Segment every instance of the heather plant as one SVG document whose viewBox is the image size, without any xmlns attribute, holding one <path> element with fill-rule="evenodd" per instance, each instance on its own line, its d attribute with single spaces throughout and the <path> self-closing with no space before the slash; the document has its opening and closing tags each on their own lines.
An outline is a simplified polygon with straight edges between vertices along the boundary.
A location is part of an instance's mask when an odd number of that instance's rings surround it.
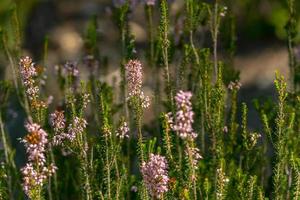
<svg viewBox="0 0 300 200">
<path fill-rule="evenodd" d="M 118 74 L 112 85 L 105 81 L 108 71 L 110 57 L 104 55 L 98 30 L 100 26 L 98 16 L 92 16 L 83 35 L 83 55 L 75 61 L 68 61 L 63 64 L 59 63 L 54 67 L 47 66 L 49 38 L 45 37 L 42 60 L 36 62 L 22 51 L 22 38 L 17 9 L 12 9 L 9 22 L 14 33 L 15 40 L 11 41 L 11 35 L 4 29 L 0 29 L 1 43 L 12 74 L 11 80 L 0 81 L 0 138 L 2 146 L 0 153 L 1 158 L 0 171 L 0 199 L 30 199 L 34 200 L 79 199 L 91 200 L 96 199 L 107 200 L 122 199 L 194 199 L 220 200 L 233 199 L 277 199 L 300 199 L 300 171 L 299 138 L 300 97 L 298 93 L 299 81 L 299 64 L 296 58 L 297 28 L 296 6 L 294 0 L 287 0 L 288 20 L 285 27 L 287 35 L 287 47 L 291 76 L 289 81 L 276 71 L 274 83 L 277 100 L 272 102 L 257 99 L 253 101 L 263 129 L 253 130 L 249 127 L 249 104 L 239 101 L 239 93 L 243 88 L 238 72 L 234 69 L 233 60 L 236 48 L 235 18 L 232 13 L 231 5 L 219 0 L 210 3 L 194 0 L 184 0 L 182 9 L 175 15 L 171 13 L 173 1 L 161 0 L 147 0 L 140 2 L 133 0 L 115 0 L 109 10 L 112 22 L 118 31 L 118 50 L 121 58 L 116 61 Z M 141 46 L 135 39 L 130 26 L 134 12 L 144 6 L 145 26 L 147 41 Z M 22 111 L 16 114 L 22 121 L 20 126 L 24 133 L 21 138 L 11 137 L 9 113 L 17 105 Z M 50 95 L 45 86 L 52 83 L 47 79 L 53 67 L 59 95 Z M 20 163 L 15 157 L 19 150 L 15 150 L 12 141 L 18 141 L 23 147 L 26 162 Z"/>
</svg>

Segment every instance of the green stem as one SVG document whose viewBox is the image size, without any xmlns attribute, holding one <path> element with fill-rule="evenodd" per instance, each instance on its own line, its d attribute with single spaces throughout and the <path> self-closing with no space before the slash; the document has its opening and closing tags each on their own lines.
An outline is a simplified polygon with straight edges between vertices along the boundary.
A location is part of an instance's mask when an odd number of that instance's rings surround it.
<svg viewBox="0 0 300 200">
<path fill-rule="evenodd" d="M 168 97 L 172 110 L 174 109 L 174 105 L 173 98 L 174 97 L 170 79 L 169 60 L 169 56 L 168 51 L 170 43 L 168 37 L 168 30 L 169 32 L 168 25 L 168 8 L 166 0 L 162 0 L 161 5 L 161 34 L 162 50 L 163 66 L 164 64 L 166 83 L 166 90 Z"/>
<path fill-rule="evenodd" d="M 8 190 L 10 199 L 13 199 L 12 175 L 11 172 L 16 170 L 16 168 L 15 164 L 13 160 L 11 160 L 11 154 L 12 154 L 10 146 L 8 144 L 7 137 L 6 139 L 6 134 L 4 129 L 4 125 L 2 119 L 2 114 L 0 111 L 0 126 L 1 138 L 4 151 L 5 159 L 6 164 L 9 166 L 8 175 L 7 173 L 8 185 Z"/>
<path fill-rule="evenodd" d="M 218 0 L 215 0 L 214 9 L 214 14 L 210 13 L 211 17 L 211 31 L 213 42 L 213 52 L 214 70 L 214 74 L 215 82 L 217 81 L 218 73 L 218 57 L 217 52 L 218 42 L 219 24 L 219 9 Z"/>
<path fill-rule="evenodd" d="M 136 115 L 137 119 L 136 120 L 138 132 L 138 138 L 140 158 L 140 162 L 143 163 L 145 160 L 144 150 L 143 146 L 143 142 L 142 127 L 141 121 L 142 119 L 142 114 L 140 112 L 142 111 L 138 111 L 137 116 Z M 139 110 L 142 108 L 138 108 Z"/>
<path fill-rule="evenodd" d="M 110 164 L 109 151 L 108 138 L 106 138 L 110 136 L 106 135 L 109 133 L 107 133 L 105 136 L 106 152 L 106 171 L 107 185 L 108 189 L 107 187 L 108 193 L 108 199 L 111 199 L 111 178 L 110 173 L 111 169 L 110 168 Z"/>
<path fill-rule="evenodd" d="M 146 6 L 147 16 L 149 31 L 148 29 L 149 38 L 150 48 L 149 62 L 151 67 L 155 67 L 153 66 L 154 64 L 154 38 L 153 21 L 153 11 L 152 6 Z"/>
</svg>

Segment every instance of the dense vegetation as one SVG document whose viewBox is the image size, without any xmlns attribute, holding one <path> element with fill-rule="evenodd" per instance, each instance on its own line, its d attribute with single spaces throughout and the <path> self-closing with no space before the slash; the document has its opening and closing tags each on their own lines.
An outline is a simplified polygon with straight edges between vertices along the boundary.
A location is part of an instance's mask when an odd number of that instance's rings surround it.
<svg viewBox="0 0 300 200">
<path fill-rule="evenodd" d="M 253 101 L 263 127 L 260 132 L 252 131 L 248 128 L 248 105 L 244 103 L 238 104 L 238 92 L 242 86 L 239 80 L 239 73 L 233 68 L 233 59 L 236 52 L 236 18 L 231 12 L 232 4 L 217 0 L 212 3 L 207 3 L 197 0 L 185 0 L 181 14 L 182 24 L 178 23 L 178 27 L 170 29 L 170 24 L 177 20 L 170 17 L 169 9 L 172 2 L 149 0 L 143 1 L 148 37 L 147 46 L 138 49 L 129 25 L 131 12 L 135 9 L 135 1 L 114 0 L 111 17 L 119 31 L 119 47 L 122 57 L 119 63 L 119 81 L 109 84 L 102 78 L 107 76 L 107 58 L 99 47 L 98 20 L 96 16 L 92 17 L 84 35 L 84 56 L 77 61 L 55 66 L 55 78 L 58 82 L 61 98 L 55 99 L 46 91 L 48 70 L 54 66 L 47 66 L 48 38 L 44 43 L 43 59 L 35 63 L 34 59 L 23 54 L 21 29 L 18 17 L 18 10 L 14 6 L 5 14 L 8 20 L 0 30 L 1 46 L 12 75 L 11 79 L 0 81 L 0 126 L 1 140 L 0 199 L 30 199 L 34 200 L 51 199 L 114 199 L 271 199 L 281 200 L 290 199 L 300 199 L 300 157 L 299 153 L 300 81 L 300 64 L 297 59 L 296 50 L 296 42 L 299 35 L 295 0 L 287 0 L 286 12 L 288 14 L 283 33 L 279 32 L 279 36 L 286 39 L 289 60 L 290 82 L 277 72 L 274 82 L 277 93 L 277 102 L 257 100 Z M 26 134 L 18 141 L 24 145 L 26 153 L 26 163 L 20 167 L 16 162 L 15 155 L 20 153 L 13 148 L 8 125 L 10 118 L 8 114 L 12 106 L 21 107 L 19 115 L 26 115 L 25 120 L 16 125 L 25 126 Z M 150 85 L 153 93 L 145 92 L 143 86 L 145 77 L 151 77 Z M 146 113 L 154 113 L 150 123 L 144 123 Z M 88 70 L 88 78 L 84 79 L 81 73 L 82 67 Z M 201 38 L 205 38 L 205 42 L 200 43 Z"/>
</svg>

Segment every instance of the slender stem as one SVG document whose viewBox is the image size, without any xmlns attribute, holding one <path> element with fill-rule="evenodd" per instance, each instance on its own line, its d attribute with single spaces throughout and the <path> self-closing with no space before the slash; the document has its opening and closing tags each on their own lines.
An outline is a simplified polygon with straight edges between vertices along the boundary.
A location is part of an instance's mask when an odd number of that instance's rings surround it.
<svg viewBox="0 0 300 200">
<path fill-rule="evenodd" d="M 152 6 L 148 6 L 148 4 L 146 7 L 147 13 L 148 27 L 149 25 L 148 30 L 150 47 L 149 64 L 152 66 L 150 67 L 155 67 L 153 66 L 154 64 L 154 38 L 153 21 L 153 11 Z"/>
<path fill-rule="evenodd" d="M 298 81 L 296 77 L 298 72 L 296 68 L 297 68 L 297 63 L 295 54 L 294 49 L 295 43 L 295 39 L 297 35 L 296 25 L 297 21 L 296 23 L 295 9 L 294 0 L 287 0 L 289 12 L 289 18 L 286 26 L 287 36 L 287 42 L 289 59 L 290 77 L 293 79 L 292 84 L 292 89 L 295 93 L 297 89 L 297 83 Z"/>
<path fill-rule="evenodd" d="M 206 152 L 205 151 L 205 135 L 204 118 L 204 116 L 205 118 L 203 109 L 201 109 L 201 116 L 200 120 L 201 126 L 201 141 L 202 153 Z M 193 30 L 190 30 L 190 44 L 194 54 L 196 63 L 199 68 L 200 68 L 200 60 L 198 52 L 194 44 L 193 37 Z M 202 79 L 201 79 L 200 83 L 200 87 L 202 87 L 203 86 Z M 205 96 L 204 95 L 204 100 L 206 100 L 206 93 L 205 91 L 203 92 Z"/>
<path fill-rule="evenodd" d="M 170 77 L 169 65 L 168 60 L 168 49 L 169 48 L 165 47 L 163 49 L 163 57 L 165 69 L 166 82 L 166 86 L 170 102 L 173 108 L 173 92 L 171 88 Z"/>
<path fill-rule="evenodd" d="M 111 183 L 110 170 L 111 172 L 110 168 L 110 164 L 109 151 L 108 138 L 106 137 L 110 137 L 106 134 L 105 136 L 106 152 L 106 170 L 107 176 L 106 174 L 107 178 L 106 176 L 107 180 L 108 194 L 108 199 L 111 199 Z"/>
<path fill-rule="evenodd" d="M 11 172 L 13 169 L 14 171 L 16 167 L 14 162 L 10 159 L 11 151 L 9 145 L 8 147 L 8 142 L 6 136 L 2 119 L 2 114 L 0 111 L 0 126 L 1 138 L 4 150 L 5 160 L 6 163 L 9 167 L 9 173 L 7 174 L 8 182 L 8 190 L 10 199 L 13 199 L 12 179 L 12 175 Z"/>
<path fill-rule="evenodd" d="M 129 113 L 127 104 L 126 79 L 126 74 L 125 67 L 126 57 L 125 59 L 126 53 L 126 36 L 127 32 L 126 23 L 122 21 L 120 29 L 121 31 L 121 36 L 122 52 L 122 56 L 123 58 L 120 66 L 121 78 L 121 83 L 120 87 L 121 91 L 121 101 L 123 102 L 124 106 L 124 113 L 127 119 L 129 115 Z"/>
<path fill-rule="evenodd" d="M 163 125 L 164 129 L 163 127 L 164 137 L 164 143 L 166 150 L 166 154 L 168 158 L 172 163 L 174 162 L 172 152 L 172 147 L 170 131 L 171 130 L 170 127 L 168 120 L 168 119 L 169 118 L 164 116 Z"/>
<path fill-rule="evenodd" d="M 214 12 L 211 17 L 212 17 L 211 28 L 212 37 L 213 41 L 213 52 L 214 70 L 214 74 L 215 82 L 217 81 L 218 73 L 218 57 L 217 52 L 218 42 L 219 24 L 218 0 L 215 0 L 214 8 Z"/>
<path fill-rule="evenodd" d="M 143 145 L 143 139 L 142 130 L 142 126 L 141 122 L 142 118 L 141 108 L 138 108 L 139 110 L 136 117 L 137 117 L 136 121 L 138 130 L 138 139 L 140 155 L 140 161 L 142 164 L 145 160 L 144 150 Z"/>
<path fill-rule="evenodd" d="M 23 94 L 24 98 L 21 97 L 20 89 L 18 79 L 18 72 L 15 66 L 16 66 L 16 64 L 10 51 L 8 48 L 7 43 L 5 36 L 5 33 L 3 33 L 2 39 L 3 47 L 7 57 L 9 60 L 10 66 L 12 70 L 13 74 L 13 79 L 14 85 L 16 89 L 17 93 L 17 96 L 20 103 L 24 109 L 28 117 L 29 115 L 30 117 L 30 111 L 29 104 L 24 91 L 23 90 L 24 96 Z"/>
<path fill-rule="evenodd" d="M 111 155 L 113 162 L 116 172 L 115 171 L 116 175 L 116 190 L 115 195 L 116 195 L 115 199 L 117 200 L 119 199 L 120 183 L 121 183 L 120 176 L 119 168 L 117 158 L 119 151 L 120 146 L 119 148 L 118 144 L 117 146 L 113 140 L 112 135 L 109 135 L 110 142 L 111 146 L 111 150 L 109 151 L 113 152 L 113 153 L 112 157 Z"/>
<path fill-rule="evenodd" d="M 168 25 L 168 19 L 167 10 L 168 8 L 166 0 L 163 0 L 161 4 L 162 11 L 161 16 L 161 31 L 162 53 L 163 63 L 165 71 L 166 85 L 166 90 L 169 100 L 172 109 L 172 111 L 174 107 L 173 98 L 174 97 L 170 79 L 169 60 L 169 56 L 168 51 L 169 47 L 168 30 L 169 32 Z"/>
<path fill-rule="evenodd" d="M 117 161 L 116 156 L 114 156 L 114 161 L 116 172 L 117 179 L 116 182 L 116 200 L 118 200 L 120 197 L 119 198 L 120 194 L 120 187 L 121 189 L 120 185 L 122 181 L 121 179 L 120 181 L 120 174 L 118 166 L 118 162 Z"/>
<path fill-rule="evenodd" d="M 197 191 L 196 180 L 197 180 L 195 168 L 194 159 L 195 159 L 192 151 L 191 150 L 193 147 L 194 146 L 193 141 L 188 141 L 187 143 L 187 147 L 186 147 L 187 149 L 189 161 L 190 171 L 191 169 L 191 174 L 190 176 L 192 180 L 193 194 L 195 200 L 197 200 Z"/>
<path fill-rule="evenodd" d="M 198 52 L 194 44 L 193 37 L 193 30 L 190 30 L 190 34 L 188 35 L 190 35 L 189 40 L 190 38 L 190 44 L 194 54 L 196 63 L 198 67 L 200 64 L 200 60 Z"/>
<path fill-rule="evenodd" d="M 8 150 L 9 148 L 7 142 L 6 133 L 5 135 L 4 127 L 2 119 L 2 114 L 0 111 L 0 125 L 1 137 L 4 150 L 5 159 L 8 164 L 9 162 L 9 154 Z"/>
<path fill-rule="evenodd" d="M 138 148 L 140 160 L 140 165 L 145 162 L 145 157 L 143 141 L 142 128 L 142 122 L 143 112 L 141 104 L 141 98 L 140 100 L 138 96 L 138 101 L 135 102 L 135 113 L 136 111 L 135 115 L 136 115 L 135 117 L 138 134 Z M 147 192 L 146 188 L 144 184 L 142 184 L 141 193 L 142 198 L 143 200 L 147 200 L 148 198 Z"/>
<path fill-rule="evenodd" d="M 21 35 L 20 26 L 19 19 L 17 11 L 17 8 L 15 8 L 13 12 L 13 21 L 15 24 L 14 23 L 15 27 L 15 35 L 16 47 L 18 51 L 17 54 L 20 52 L 21 48 Z"/>
<path fill-rule="evenodd" d="M 54 191 L 56 199 L 58 199 L 58 189 L 57 174 L 55 173 L 53 174 L 54 184 Z M 52 145 L 50 145 L 50 151 L 49 149 L 51 161 L 52 164 L 53 162 L 54 166 L 56 166 L 55 161 L 53 150 Z M 49 185 L 51 185 L 51 176 L 49 179 Z M 50 190 L 51 192 L 51 188 L 50 186 Z"/>
<path fill-rule="evenodd" d="M 148 61 L 153 74 L 153 77 L 157 77 L 153 79 L 154 90 L 155 96 L 155 106 L 153 106 L 154 116 L 158 116 L 160 112 L 160 93 L 159 95 L 160 89 L 159 91 L 160 83 L 160 78 L 159 74 L 160 74 L 159 68 L 155 66 L 155 45 L 154 36 L 153 17 L 153 6 L 151 5 L 146 5 L 146 16 L 148 23 L 148 28 L 149 44 L 150 48 L 149 55 L 149 59 Z M 155 124 L 157 132 L 158 134 L 160 131 L 159 123 L 158 122 Z M 158 137 L 160 136 L 159 134 Z"/>
<path fill-rule="evenodd" d="M 51 189 L 52 191 L 51 186 L 51 177 L 49 177 L 48 180 L 48 185 L 47 189 L 48 189 L 49 200 L 52 200 L 53 199 L 52 194 L 52 193 Z"/>
</svg>

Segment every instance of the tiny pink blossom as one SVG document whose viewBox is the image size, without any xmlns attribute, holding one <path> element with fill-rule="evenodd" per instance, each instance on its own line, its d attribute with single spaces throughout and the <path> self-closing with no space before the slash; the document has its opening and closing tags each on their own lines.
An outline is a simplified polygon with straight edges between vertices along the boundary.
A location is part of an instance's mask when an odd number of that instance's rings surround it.
<svg viewBox="0 0 300 200">
<path fill-rule="evenodd" d="M 150 6 L 154 6 L 156 2 L 156 0 L 145 0 L 146 5 Z"/>
<path fill-rule="evenodd" d="M 136 193 L 138 190 L 137 185 L 136 187 L 135 185 L 131 187 L 131 191 Z"/>
<path fill-rule="evenodd" d="M 116 132 L 116 136 L 120 138 L 121 139 L 126 138 L 124 137 L 129 138 L 129 133 L 128 135 L 129 131 L 129 128 L 127 124 L 127 122 L 123 122 Z"/>
<path fill-rule="evenodd" d="M 238 81 L 233 82 L 231 81 L 228 86 L 229 91 L 230 90 L 235 90 L 233 89 L 238 90 L 241 88 L 242 84 Z"/>
<path fill-rule="evenodd" d="M 59 131 L 64 129 L 65 127 L 65 121 L 64 112 L 62 111 L 56 111 L 50 115 L 50 120 L 51 124 L 55 131 L 55 132 L 59 132 Z"/>
<path fill-rule="evenodd" d="M 200 150 L 198 148 L 194 147 L 187 147 L 187 148 L 185 152 L 190 158 L 191 159 L 191 163 L 196 170 L 198 168 L 198 164 L 199 160 L 203 158 L 200 154 Z"/>
<path fill-rule="evenodd" d="M 192 125 L 194 121 L 193 119 L 194 113 L 192 110 L 192 105 L 191 101 L 192 93 L 190 92 L 186 92 L 180 91 L 176 94 L 175 99 L 177 111 L 175 117 L 172 117 L 172 113 L 168 114 L 168 121 L 173 123 L 170 123 L 171 128 L 183 139 L 189 138 L 193 139 L 197 137 L 197 135 L 194 131 Z"/>
<path fill-rule="evenodd" d="M 23 188 L 25 192 L 29 197 L 30 191 L 35 189 L 37 187 L 42 187 L 47 178 L 53 175 L 57 169 L 57 168 L 54 164 L 50 164 L 47 168 L 46 163 L 46 148 L 48 143 L 47 134 L 38 124 L 29 122 L 24 125 L 29 133 L 20 141 L 25 144 L 26 152 L 28 155 L 28 162 L 22 169 L 21 167 L 21 172 L 23 176 Z"/>
<path fill-rule="evenodd" d="M 228 127 L 226 126 L 223 127 L 223 132 L 226 133 L 228 133 Z"/>
<path fill-rule="evenodd" d="M 28 160 L 31 162 L 36 162 L 40 165 L 43 165 L 45 162 L 45 157 L 44 153 L 45 153 L 46 144 L 48 143 L 48 139 L 47 138 L 48 134 L 37 124 L 33 123 L 27 123 L 25 126 L 27 130 L 29 133 L 25 138 L 20 141 L 24 143 L 28 156 Z"/>
<path fill-rule="evenodd" d="M 65 133 L 65 121 L 64 117 L 63 112 L 58 112 L 56 111 L 55 113 L 51 114 L 52 121 L 52 125 L 54 128 L 55 134 L 53 138 L 52 144 L 56 146 L 58 145 L 62 145 L 65 141 L 70 141 L 70 142 L 74 141 L 77 135 L 83 132 L 87 125 L 87 123 L 85 119 L 80 117 L 75 117 L 72 123 L 70 124 L 69 125 Z"/>
<path fill-rule="evenodd" d="M 86 93 L 84 94 L 83 95 L 83 101 L 82 99 L 83 103 L 83 107 L 84 109 L 87 108 L 88 103 L 90 103 L 90 94 Z"/>
<path fill-rule="evenodd" d="M 27 94 L 29 99 L 32 100 L 36 99 L 38 97 L 39 89 L 36 85 L 35 82 L 34 78 L 37 76 L 37 72 L 35 66 L 35 65 L 30 57 L 26 56 L 26 57 L 21 58 L 19 63 L 21 76 L 22 78 L 22 82 L 25 88 L 26 94 Z"/>
<path fill-rule="evenodd" d="M 145 96 L 142 90 L 139 96 L 140 100 L 141 100 L 141 104 L 142 108 L 148 108 L 150 105 L 150 100 L 149 96 Z"/>
<path fill-rule="evenodd" d="M 27 57 L 24 57 L 20 59 L 20 64 L 19 62 L 22 77 L 24 80 L 28 80 L 37 75 L 36 68 L 35 70 L 35 65 L 32 60 L 29 56 L 25 56 Z"/>
<path fill-rule="evenodd" d="M 33 165 L 31 162 L 28 162 L 22 169 L 21 167 L 21 172 L 23 176 L 23 189 L 26 194 L 29 195 L 30 191 L 39 186 L 42 187 L 47 178 L 50 177 L 56 172 L 57 168 L 55 165 L 51 164 L 48 168 L 44 166 L 40 168 L 42 170 L 37 170 Z"/>
<path fill-rule="evenodd" d="M 142 65 L 140 61 L 136 60 L 131 60 L 126 64 L 125 68 L 127 73 L 127 79 L 129 96 L 131 96 L 140 95 L 142 84 L 142 76 L 143 78 L 142 71 Z"/>
<path fill-rule="evenodd" d="M 76 137 L 79 134 L 85 131 L 83 130 L 86 128 L 87 124 L 86 120 L 84 118 L 76 117 L 75 117 L 72 124 L 69 125 L 67 134 L 65 136 L 68 140 L 73 141 Z"/>
<path fill-rule="evenodd" d="M 168 182 L 169 180 L 167 168 L 168 168 L 167 160 L 163 156 L 151 154 L 148 162 L 143 162 L 141 167 L 141 171 L 143 178 L 145 184 L 151 196 L 157 198 L 161 198 L 162 194 L 168 191 Z"/>
<path fill-rule="evenodd" d="M 79 76 L 79 72 L 78 68 L 77 63 L 73 62 L 67 62 L 64 66 L 65 71 L 66 69 L 67 74 L 68 74 L 74 77 L 78 77 Z"/>
<path fill-rule="evenodd" d="M 125 67 L 126 71 L 126 75 L 128 87 L 128 99 L 132 98 L 133 97 L 137 97 L 139 98 L 141 102 L 141 106 L 144 108 L 148 108 L 150 105 L 150 100 L 148 96 L 145 96 L 143 91 L 141 90 L 142 86 L 142 77 L 143 79 L 142 70 L 142 65 L 140 61 L 136 60 L 130 60 L 126 65 Z"/>
</svg>

